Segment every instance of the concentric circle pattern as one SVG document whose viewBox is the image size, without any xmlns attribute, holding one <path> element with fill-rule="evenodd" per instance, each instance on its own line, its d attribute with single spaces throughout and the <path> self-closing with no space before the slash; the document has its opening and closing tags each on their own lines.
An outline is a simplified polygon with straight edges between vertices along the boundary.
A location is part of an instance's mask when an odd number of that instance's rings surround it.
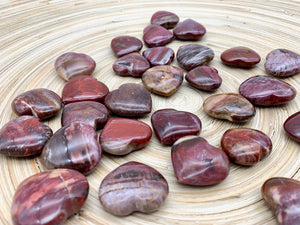
<svg viewBox="0 0 300 225">
<path fill-rule="evenodd" d="M 207 46 L 214 50 L 216 58 L 209 64 L 217 69 L 223 80 L 222 86 L 214 93 L 238 92 L 239 84 L 251 76 L 265 74 L 264 65 L 266 55 L 272 50 L 278 48 L 286 48 L 300 53 L 300 2 L 296 0 L 257 1 L 247 0 L 234 1 L 226 0 L 187 0 L 169 1 L 159 0 L 149 1 L 127 0 L 76 0 L 72 1 L 54 0 L 31 1 L 27 0 L 1 0 L 0 5 L 0 53 L 0 127 L 15 117 L 10 105 L 13 98 L 25 91 L 35 88 L 48 88 L 60 95 L 65 81 L 57 75 L 54 69 L 54 61 L 60 55 L 69 51 L 84 53 L 89 55 L 98 63 L 93 76 L 103 82 L 112 90 L 118 88 L 121 84 L 130 82 L 142 84 L 140 78 L 121 77 L 114 74 L 112 67 L 115 57 L 110 48 L 111 39 L 120 35 L 130 35 L 142 39 L 143 28 L 147 26 L 153 13 L 160 10 L 167 10 L 177 14 L 181 21 L 191 18 L 203 24 L 208 31 L 201 40 L 194 42 L 175 40 L 167 46 L 176 51 L 181 45 L 195 43 Z M 90 193 L 86 203 L 80 212 L 68 220 L 66 224 L 201 224 L 209 225 L 240 224 L 251 225 L 260 224 L 276 224 L 275 218 L 261 197 L 260 189 L 264 181 L 273 176 L 282 176 L 300 179 L 300 152 L 299 145 L 288 137 L 283 131 L 283 123 L 288 116 L 300 110 L 300 92 L 292 102 L 278 107 L 257 107 L 254 119 L 244 125 L 213 119 L 204 113 L 202 103 L 211 93 L 199 91 L 185 81 L 175 94 L 167 98 L 152 94 L 153 104 L 153 111 L 165 108 L 172 108 L 191 112 L 199 116 L 203 127 L 200 136 L 206 138 L 210 144 L 220 147 L 220 138 L 227 129 L 237 127 L 249 127 L 263 131 L 273 140 L 273 150 L 270 156 L 252 167 L 243 167 L 231 164 L 229 176 L 220 184 L 208 187 L 191 187 L 178 184 L 174 175 L 170 154 L 170 147 L 161 146 L 154 134 L 149 145 L 143 150 L 134 152 L 124 157 L 104 155 L 95 172 L 88 176 L 90 187 Z M 116 167 L 131 160 L 142 162 L 155 168 L 164 175 L 169 183 L 170 193 L 164 205 L 157 212 L 150 214 L 135 213 L 127 217 L 115 217 L 104 211 L 98 200 L 98 189 L 103 178 Z M 18 159 L 0 156 L 0 224 L 11 224 L 10 206 L 16 189 L 22 180 L 44 169 L 37 158 Z M 220 55 L 224 50 L 237 46 L 245 46 L 251 48 L 260 54 L 262 61 L 252 69 L 242 69 L 227 67 L 221 63 Z M 300 90 L 300 74 L 283 80 Z M 60 116 L 45 122 L 55 131 L 60 128 Z M 141 119 L 150 125 L 150 116 Z M 179 66 L 175 59 L 172 65 Z"/>
</svg>

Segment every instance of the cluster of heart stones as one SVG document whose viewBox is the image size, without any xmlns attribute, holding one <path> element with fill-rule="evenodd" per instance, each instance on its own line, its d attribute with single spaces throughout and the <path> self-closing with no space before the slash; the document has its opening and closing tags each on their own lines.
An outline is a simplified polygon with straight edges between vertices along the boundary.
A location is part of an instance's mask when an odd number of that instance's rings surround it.
<svg viewBox="0 0 300 225">
<path fill-rule="evenodd" d="M 149 48 L 140 55 L 143 44 L 139 39 L 129 36 L 118 36 L 111 41 L 111 48 L 118 58 L 112 66 L 116 74 L 141 78 L 143 85 L 132 83 L 123 84 L 118 89 L 110 91 L 104 83 L 91 76 L 96 66 L 95 61 L 87 54 L 68 52 L 58 57 L 55 63 L 55 69 L 60 76 L 67 81 L 60 96 L 50 90 L 42 88 L 31 90 L 17 96 L 12 102 L 12 109 L 19 116 L 6 124 L 0 131 L 0 153 L 11 157 L 23 157 L 39 155 L 41 163 L 49 170 L 30 176 L 20 184 L 14 196 L 11 211 L 14 224 L 61 224 L 68 218 L 79 211 L 88 196 L 89 185 L 85 176 L 92 172 L 100 162 L 103 152 L 119 156 L 144 148 L 152 137 L 152 130 L 149 125 L 136 119 L 152 112 L 151 92 L 158 95 L 170 96 L 179 88 L 185 78 L 192 86 L 204 91 L 212 92 L 221 86 L 222 80 L 216 69 L 207 65 L 214 57 L 213 49 L 197 44 L 190 44 L 179 47 L 176 58 L 182 69 L 170 65 L 175 56 L 174 50 L 164 46 L 175 38 L 182 40 L 199 40 L 207 32 L 203 25 L 191 19 L 180 22 L 176 14 L 165 11 L 158 11 L 152 16 L 150 25 L 144 29 L 143 41 Z M 161 144 L 171 146 L 171 157 L 175 175 L 179 183 L 197 186 L 204 186 L 216 184 L 224 180 L 229 175 L 230 161 L 243 166 L 251 166 L 266 158 L 272 151 L 272 140 L 261 131 L 248 128 L 228 129 L 221 138 L 221 149 L 211 145 L 199 135 L 202 128 L 201 120 L 194 114 L 169 108 L 156 111 L 151 115 L 151 124 L 156 136 Z M 239 94 L 235 93 L 213 94 L 204 101 L 203 110 L 212 117 L 237 122 L 250 121 L 255 115 L 255 106 L 272 106 L 281 105 L 290 101 L 296 96 L 296 90 L 289 84 L 274 77 L 288 77 L 300 72 L 300 55 L 285 49 L 276 49 L 268 54 L 265 65 L 266 72 L 274 76 L 258 75 L 245 80 L 239 87 Z M 132 161 L 124 164 L 112 171 L 103 179 L 99 189 L 99 199 L 104 209 L 114 215 L 125 216 L 137 211 L 147 213 L 155 211 L 164 203 L 169 191 L 167 180 L 155 169 L 142 163 Z M 300 181 L 281 177 L 268 179 L 261 188 L 263 197 L 275 211 L 279 224 L 300 224 Z M 242 68 L 255 66 L 261 59 L 257 52 L 245 47 L 234 47 L 221 53 L 221 61 L 228 66 Z M 287 134 L 296 141 L 300 143 L 300 112 L 296 112 L 285 121 L 284 128 Z M 63 107 L 61 121 L 63 127 L 54 133 L 42 121 L 57 115 Z M 98 140 L 96 131 L 102 129 Z M 184 70 L 188 71 L 184 77 Z M 110 119 L 111 114 L 116 117 Z"/>
</svg>

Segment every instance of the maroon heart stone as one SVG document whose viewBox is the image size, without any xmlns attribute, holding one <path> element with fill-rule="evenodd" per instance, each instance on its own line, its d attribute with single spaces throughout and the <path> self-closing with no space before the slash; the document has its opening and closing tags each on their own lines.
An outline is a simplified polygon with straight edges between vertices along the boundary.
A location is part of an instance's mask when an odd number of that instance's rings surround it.
<svg viewBox="0 0 300 225">
<path fill-rule="evenodd" d="M 171 95 L 179 88 L 183 81 L 183 71 L 179 68 L 167 65 L 165 66 L 157 66 L 149 69 L 144 73 L 142 77 L 142 81 L 145 87 L 150 91 L 156 94 L 164 96 L 169 96 Z"/>
<path fill-rule="evenodd" d="M 55 67 L 56 71 L 61 77 L 67 81 L 76 76 L 83 75 L 91 75 L 95 69 L 96 65 L 95 61 L 89 56 L 85 54 L 72 52 L 67 52 L 69 53 L 65 53 L 57 58 L 55 62 Z"/>
<path fill-rule="evenodd" d="M 141 149 L 147 145 L 150 140 L 152 135 L 152 131 L 150 126 L 145 123 L 144 122 L 132 119 L 114 118 L 110 119 L 103 129 L 100 135 L 99 139 L 102 149 L 106 152 L 115 155 L 125 155 L 133 151 Z"/>
<path fill-rule="evenodd" d="M 262 132 L 258 130 L 246 128 L 236 128 L 234 129 L 230 129 L 226 131 L 223 135 L 221 139 L 221 144 L 222 148 L 226 153 L 232 161 L 238 164 L 248 166 L 253 165 L 267 157 L 271 152 L 272 148 L 272 144 L 271 140 L 267 135 Z"/>
<path fill-rule="evenodd" d="M 121 216 L 125 216 L 135 212 L 150 213 L 155 211 L 164 203 L 169 191 L 168 184 L 165 178 L 156 170 L 151 167 L 141 163 L 131 161 L 120 166 L 111 172 L 103 179 L 99 189 L 99 200 L 105 210 L 114 215 Z"/>
<path fill-rule="evenodd" d="M 175 14 L 171 12 L 165 11 L 159 11 L 155 13 L 154 13 L 151 18 L 151 24 L 158 25 L 168 29 L 173 28 L 179 21 L 179 17 Z"/>
<path fill-rule="evenodd" d="M 143 39 L 146 44 L 148 47 L 152 47 L 161 46 L 166 44 L 170 42 L 174 39 L 174 34 L 163 27 L 158 25 L 149 25 L 144 29 L 143 34 Z"/>
<path fill-rule="evenodd" d="M 207 66 L 199 66 L 190 71 L 186 74 L 185 79 L 193 86 L 200 90 L 209 91 L 214 91 L 219 88 L 222 82 L 222 78 L 219 76 L 218 72 L 215 68 Z"/>
<path fill-rule="evenodd" d="M 54 133 L 50 140 L 48 141 L 43 150 L 41 156 L 41 161 L 47 169 L 64 168 L 73 169 L 78 171 L 84 174 L 87 174 L 94 170 L 97 165 L 101 159 L 102 153 L 101 147 L 97 140 L 97 134 L 94 129 L 94 128 L 87 124 L 79 122 L 74 122 L 69 125 L 64 127 L 63 127 Z"/>
<path fill-rule="evenodd" d="M 21 116 L 15 119 L 14 119 L 7 123 L 1 128 L 0 133 L 0 153 L 9 156 L 20 157 L 24 157 L 39 154 L 42 150 L 47 141 L 49 140 L 52 135 L 52 131 L 50 127 L 40 122 L 38 118 L 31 116 Z"/>
<path fill-rule="evenodd" d="M 116 56 L 119 57 L 126 55 L 133 52 L 139 52 L 143 46 L 143 44 L 140 40 L 135 37 L 129 36 L 120 36 L 113 38 L 111 42 L 111 48 Z"/>
<path fill-rule="evenodd" d="M 77 121 L 82 122 L 88 124 L 93 127 L 96 131 L 97 130 L 101 129 L 106 123 L 108 119 L 109 115 L 109 113 L 106 107 L 102 104 L 98 102 L 88 101 L 84 101 L 80 102 L 77 102 L 71 103 L 67 105 L 64 107 L 61 120 L 62 126 L 66 126 L 71 124 L 73 122 Z"/>
<path fill-rule="evenodd" d="M 17 96 L 12 102 L 12 108 L 15 113 L 20 116 L 23 115 L 30 115 L 38 117 L 43 120 L 54 116 L 58 113 L 61 108 L 62 101 L 59 95 L 52 91 L 44 88 L 38 88 L 40 89 L 35 89 L 25 92 L 22 94 Z"/>
<path fill-rule="evenodd" d="M 64 104 L 68 104 L 73 102 L 86 101 L 101 101 L 105 98 L 109 91 L 108 87 L 103 83 L 97 80 L 96 78 L 88 76 L 78 76 L 74 78 L 73 78 L 65 84 L 65 85 L 62 92 L 62 100 Z"/>
<path fill-rule="evenodd" d="M 195 44 L 190 44 L 179 47 L 179 48 L 176 55 L 177 60 L 180 66 L 188 71 L 198 66 L 204 65 L 209 63 L 214 57 L 214 52 L 209 48 L 201 45 Z"/>
<path fill-rule="evenodd" d="M 180 183 L 191 185 L 203 186 L 216 184 L 222 181 L 227 177 L 229 173 L 230 165 L 229 160 L 227 156 L 222 150 L 211 145 L 204 139 L 200 137 L 196 136 L 189 136 L 179 139 L 172 147 L 171 154 L 172 162 L 175 174 L 178 181 Z"/>
<path fill-rule="evenodd" d="M 287 118 L 284 123 L 284 129 L 291 138 L 298 142 L 300 142 L 300 111 L 298 112 L 297 112 Z"/>
<path fill-rule="evenodd" d="M 130 53 L 116 60 L 113 65 L 113 69 L 115 73 L 121 76 L 141 77 L 144 72 L 151 67 L 148 61 L 143 56 L 138 53 Z"/>
<path fill-rule="evenodd" d="M 249 100 L 252 104 L 262 106 L 273 106 L 283 104 L 288 102 L 295 98 L 296 94 L 295 88 L 283 81 L 273 77 L 268 76 L 256 75 L 258 76 L 251 77 L 246 80 L 240 85 L 239 90 L 240 94 Z"/>
<path fill-rule="evenodd" d="M 143 52 L 143 56 L 150 62 L 151 66 L 168 65 L 171 63 L 174 57 L 174 51 L 170 48 L 161 46 L 159 47 L 149 48 Z"/>
<path fill-rule="evenodd" d="M 205 27 L 199 23 L 191 19 L 188 19 L 184 21 L 177 24 L 173 31 L 174 34 L 177 39 L 184 40 L 199 40 L 204 34 L 205 36 L 206 31 Z"/>
<path fill-rule="evenodd" d="M 213 95 L 209 97 L 204 101 L 203 106 L 205 112 L 212 117 L 220 119 L 223 119 L 228 120 L 234 122 L 243 122 L 247 121 L 251 119 L 255 116 L 255 112 L 256 112 L 254 107 L 247 99 L 240 95 L 232 93 L 227 93 L 223 94 L 219 94 Z"/>
<path fill-rule="evenodd" d="M 143 86 L 139 84 L 131 83 L 127 83 L 122 85 L 116 90 L 110 92 L 105 99 L 105 105 L 109 110 L 117 115 L 130 117 L 143 116 L 151 112 L 152 106 L 152 101 L 150 93 Z"/>
<path fill-rule="evenodd" d="M 221 59 L 224 64 L 235 67 L 243 67 L 241 68 L 251 67 L 260 62 L 261 58 L 260 57 L 256 52 L 249 48 L 245 47 L 233 47 L 235 48 L 231 48 L 225 51 L 221 54 Z"/>
<path fill-rule="evenodd" d="M 263 184 L 262 189 L 262 195 L 267 204 L 268 204 L 275 214 L 277 218 L 278 225 L 295 225 L 300 224 L 300 182 L 297 180 L 288 178 L 280 177 L 274 177 L 269 179 Z"/>
<path fill-rule="evenodd" d="M 191 135 L 196 135 L 200 133 L 201 129 L 201 122 L 199 118 L 195 115 L 191 113 L 182 111 L 178 111 L 174 109 L 164 109 L 156 111 L 152 114 L 151 119 L 152 126 L 154 130 L 157 137 L 162 144 L 167 145 L 172 145 L 175 141 L 184 136 Z"/>
<path fill-rule="evenodd" d="M 19 185 L 13 198 L 11 210 L 13 224 L 18 225 L 22 224 L 23 225 L 54 225 L 63 224 L 68 218 L 76 213 L 78 213 L 84 204 L 87 198 L 89 190 L 89 185 L 85 176 L 76 171 L 68 169 L 57 169 L 55 170 L 49 170 L 31 176 L 26 179 Z"/>
<path fill-rule="evenodd" d="M 282 77 L 286 77 L 291 76 L 298 73 L 300 70 L 300 55 L 292 51 L 285 49 L 275 49 L 268 54 L 266 58 L 265 68 L 268 73 L 272 75 Z"/>
</svg>

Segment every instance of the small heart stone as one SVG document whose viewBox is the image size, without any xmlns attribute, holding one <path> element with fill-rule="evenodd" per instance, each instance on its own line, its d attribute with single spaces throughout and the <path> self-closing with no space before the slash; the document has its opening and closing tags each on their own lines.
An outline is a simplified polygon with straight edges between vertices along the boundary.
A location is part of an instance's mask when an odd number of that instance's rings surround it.
<svg viewBox="0 0 300 225">
<path fill-rule="evenodd" d="M 149 25 L 144 29 L 143 33 L 144 31 L 143 39 L 147 46 L 150 47 L 162 46 L 170 42 L 174 39 L 174 36 L 172 32 L 161 26 L 157 25 Z"/>
<path fill-rule="evenodd" d="M 300 70 L 300 55 L 294 52 L 287 49 L 275 49 L 268 54 L 266 58 L 265 68 L 268 73 L 275 76 L 282 77 L 286 77 L 291 76 L 297 74 Z"/>
<path fill-rule="evenodd" d="M 267 204 L 268 204 L 275 214 L 277 218 L 278 225 L 299 225 L 300 223 L 300 182 L 294 179 L 281 177 L 274 177 L 269 179 L 263 184 L 262 189 L 262 195 Z"/>
<path fill-rule="evenodd" d="M 167 11 L 158 11 L 152 15 L 151 20 L 151 24 L 158 25 L 163 27 L 167 29 L 173 28 L 179 21 L 179 17 L 175 14 L 171 12 Z"/>
<path fill-rule="evenodd" d="M 163 109 L 157 111 L 152 114 L 151 121 L 154 130 L 157 137 L 162 144 L 167 145 L 171 145 L 177 140 L 182 137 L 189 135 L 196 135 L 200 133 L 201 129 L 201 120 L 195 115 L 189 112 L 174 110 L 176 109 Z"/>
<path fill-rule="evenodd" d="M 229 160 L 227 156 L 222 150 L 211 145 L 204 139 L 198 136 L 188 136 L 182 138 L 175 142 L 172 147 L 171 154 L 172 162 L 175 174 L 178 181 L 180 183 L 191 185 L 202 186 L 211 185 L 216 184 L 222 181 L 228 176 L 229 172 L 230 165 Z"/>
<path fill-rule="evenodd" d="M 150 213 L 156 211 L 164 202 L 168 195 L 169 191 L 168 184 L 165 178 L 155 169 L 147 165 L 137 162 L 131 161 L 120 166 L 111 172 L 103 179 L 99 189 L 99 199 L 104 209 L 113 215 L 124 216 L 131 214 L 134 212 Z"/>
<path fill-rule="evenodd" d="M 139 84 L 131 83 L 127 83 L 122 85 L 117 89 L 110 92 L 105 99 L 105 105 L 109 110 L 117 115 L 122 116 L 134 117 L 135 116 L 142 116 L 147 114 L 151 112 L 152 106 L 152 101 L 150 93 L 146 89 L 145 87 Z"/>
<path fill-rule="evenodd" d="M 183 21 L 176 25 L 176 26 L 173 31 L 174 34 L 177 39 L 184 40 L 196 40 L 200 39 L 204 34 L 205 36 L 206 31 L 205 27 L 196 21 L 195 21 L 191 19 L 186 19 L 188 20 Z"/>
<path fill-rule="evenodd" d="M 113 38 L 111 42 L 111 48 L 117 57 L 120 57 L 128 54 L 134 52 L 139 52 L 143 45 L 141 41 L 135 37 L 129 36 L 119 36 L 114 38 Z"/>
</svg>

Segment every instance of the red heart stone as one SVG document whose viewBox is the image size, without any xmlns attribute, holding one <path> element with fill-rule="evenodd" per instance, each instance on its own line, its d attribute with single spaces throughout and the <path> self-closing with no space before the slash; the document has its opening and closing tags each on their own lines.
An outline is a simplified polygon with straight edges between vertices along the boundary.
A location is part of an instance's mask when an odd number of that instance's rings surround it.
<svg viewBox="0 0 300 225">
<path fill-rule="evenodd" d="M 297 112 L 287 118 L 284 123 L 284 129 L 291 138 L 298 142 L 300 142 L 300 111 L 298 112 Z"/>
<path fill-rule="evenodd" d="M 152 47 L 161 46 L 166 44 L 170 42 L 174 39 L 174 34 L 163 27 L 158 25 L 148 25 L 144 30 L 144 32 L 143 39 L 146 44 L 148 47 Z"/>
<path fill-rule="evenodd" d="M 205 27 L 199 23 L 191 19 L 188 19 L 184 21 L 177 24 L 173 31 L 174 34 L 177 39 L 184 40 L 198 40 L 203 36 L 205 35 L 206 31 Z"/>
<path fill-rule="evenodd" d="M 33 225 L 31 224 L 39 225 L 43 224 L 52 225 L 62 224 L 71 216 L 79 212 L 87 198 L 89 190 L 89 185 L 85 176 L 76 171 L 68 169 L 57 169 L 55 170 L 50 170 L 35 174 L 24 180 L 18 187 L 13 198 L 11 210 L 12 218 L 14 224 Z"/>
<path fill-rule="evenodd" d="M 97 80 L 96 78 L 88 76 L 77 76 L 66 83 L 63 89 L 62 94 L 62 100 L 64 104 L 68 104 L 73 102 L 86 101 L 101 101 L 105 98 L 109 91 L 108 87 L 103 83 Z"/>
<path fill-rule="evenodd" d="M 200 137 L 196 136 L 188 136 L 178 140 L 172 147 L 171 154 L 172 162 L 175 174 L 178 181 L 180 183 L 191 185 L 203 186 L 216 184 L 222 181 L 227 177 L 229 173 L 230 165 L 229 160 L 227 156 L 222 150 L 211 145 L 204 139 Z"/>
<path fill-rule="evenodd" d="M 111 42 L 111 47 L 114 53 L 117 57 L 120 57 L 128 54 L 134 52 L 139 52 L 140 50 L 143 46 L 142 42 L 138 39 L 134 37 L 130 36 L 120 36 L 113 38 Z"/>
<path fill-rule="evenodd" d="M 30 115 L 38 117 L 43 120 L 54 116 L 60 111 L 61 107 L 62 101 L 59 95 L 52 91 L 44 88 L 38 88 L 40 89 L 35 89 L 25 92 L 22 94 L 17 96 L 12 102 L 12 108 L 15 113 L 20 116 L 23 115 Z"/>
<path fill-rule="evenodd" d="M 288 178 L 280 177 L 274 177 L 269 179 L 263 184 L 262 189 L 262 195 L 267 204 L 271 207 L 277 218 L 278 225 L 296 225 L 300 224 L 300 182 L 297 180 Z"/>
<path fill-rule="evenodd" d="M 151 18 L 151 24 L 158 25 L 168 29 L 173 28 L 179 21 L 179 17 L 175 14 L 171 12 L 165 11 L 159 11 L 155 13 L 154 13 Z"/>
<path fill-rule="evenodd" d="M 130 119 L 114 118 L 109 120 L 103 129 L 100 135 L 99 139 L 102 149 L 106 152 L 115 155 L 124 155 L 136 150 L 143 149 L 141 148 L 145 147 L 150 140 L 152 135 L 152 131 L 149 125 L 141 121 Z"/>
<path fill-rule="evenodd" d="M 174 57 L 174 52 L 171 48 L 160 46 L 162 47 L 158 47 L 150 48 L 148 49 L 143 52 L 143 56 L 150 62 L 151 66 L 168 65 L 171 63 Z"/>
<path fill-rule="evenodd" d="M 196 135 L 200 133 L 201 129 L 201 122 L 199 118 L 195 115 L 191 113 L 182 111 L 178 111 L 174 109 L 164 109 L 156 111 L 152 114 L 151 119 L 152 126 L 154 130 L 157 137 L 162 144 L 167 145 L 172 145 L 175 141 L 184 136 L 191 135 Z"/>
</svg>

